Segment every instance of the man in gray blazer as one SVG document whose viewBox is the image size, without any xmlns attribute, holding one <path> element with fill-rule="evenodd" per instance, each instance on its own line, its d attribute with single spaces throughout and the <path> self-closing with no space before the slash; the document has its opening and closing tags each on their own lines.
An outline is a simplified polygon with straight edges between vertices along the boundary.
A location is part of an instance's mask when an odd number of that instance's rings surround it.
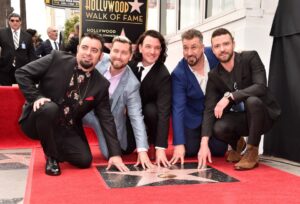
<svg viewBox="0 0 300 204">
<path fill-rule="evenodd" d="M 118 36 L 113 39 L 110 56 L 104 55 L 101 63 L 96 66 L 98 71 L 107 79 L 110 81 L 109 93 L 110 97 L 111 109 L 116 124 L 118 139 L 120 142 L 123 155 L 124 154 L 131 154 L 137 147 L 138 157 L 136 165 L 141 164 L 143 168 L 152 168 L 153 166 L 147 154 L 148 147 L 147 136 L 142 111 L 141 100 L 139 92 L 140 84 L 127 64 L 131 57 L 132 51 L 130 40 L 123 36 Z M 89 127 L 93 128 L 97 135 L 101 152 L 107 158 L 109 157 L 107 149 L 107 145 L 100 125 L 93 111 L 90 111 L 83 119 L 83 123 Z M 132 130 L 130 127 L 131 122 Z"/>
</svg>

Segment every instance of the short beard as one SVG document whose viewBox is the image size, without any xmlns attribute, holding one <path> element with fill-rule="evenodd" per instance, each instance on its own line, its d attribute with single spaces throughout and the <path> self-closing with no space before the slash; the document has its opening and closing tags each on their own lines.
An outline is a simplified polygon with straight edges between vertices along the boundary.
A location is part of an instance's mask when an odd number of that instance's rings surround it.
<svg viewBox="0 0 300 204">
<path fill-rule="evenodd" d="M 89 69 L 93 67 L 93 63 L 89 63 L 81 60 L 80 62 L 79 62 L 81 66 L 85 69 Z"/>
<path fill-rule="evenodd" d="M 191 57 L 196 60 L 189 60 L 189 57 L 187 60 L 189 66 L 194 66 L 199 62 L 199 58 L 195 57 Z"/>
<path fill-rule="evenodd" d="M 220 60 L 220 59 L 218 60 L 222 63 L 226 63 L 228 62 L 232 59 L 233 55 L 233 52 L 231 52 L 230 54 L 229 52 L 228 58 L 224 60 Z"/>
</svg>

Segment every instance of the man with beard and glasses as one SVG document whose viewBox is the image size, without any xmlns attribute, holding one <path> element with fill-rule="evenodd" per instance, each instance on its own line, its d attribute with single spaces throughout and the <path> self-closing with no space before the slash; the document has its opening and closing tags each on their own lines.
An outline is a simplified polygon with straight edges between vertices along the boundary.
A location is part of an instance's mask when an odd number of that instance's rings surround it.
<svg viewBox="0 0 300 204">
<path fill-rule="evenodd" d="M 203 41 L 203 37 L 201 32 L 195 29 L 190 29 L 182 34 L 183 56 L 172 73 L 172 118 L 174 134 L 173 141 L 174 147 L 173 158 L 169 161 L 173 164 L 180 160 L 183 165 L 184 161 L 184 156 L 193 156 L 197 155 L 200 145 L 201 127 L 203 115 L 204 107 L 205 92 L 209 71 L 218 64 L 218 60 L 215 57 L 210 48 L 204 48 Z M 216 156 L 223 156 L 227 149 L 227 144 L 213 137 L 211 137 L 209 141 L 209 145 L 213 155 Z"/>
<path fill-rule="evenodd" d="M 113 115 L 117 129 L 118 139 L 120 142 L 122 154 L 131 154 L 137 147 L 138 157 L 136 165 L 140 164 L 144 168 L 153 168 L 153 165 L 150 160 L 147 153 L 148 147 L 147 135 L 142 113 L 142 108 L 140 95 L 139 93 L 140 83 L 135 76 L 127 64 L 132 54 L 132 48 L 131 41 L 124 36 L 116 36 L 112 41 L 112 45 L 109 57 L 105 54 L 101 62 L 96 67 L 99 72 L 110 82 L 109 93 L 111 107 L 111 111 Z M 93 110 L 83 118 L 83 122 L 94 130 L 97 135 L 101 152 L 104 157 L 108 158 L 107 144 L 103 135 L 103 132 L 94 112 Z M 130 122 L 132 129 L 128 127 Z"/>
<path fill-rule="evenodd" d="M 109 166 L 114 165 L 121 171 L 129 171 L 120 158 L 121 151 L 119 142 L 117 136 L 116 128 L 113 117 L 110 110 L 109 95 L 108 89 L 110 84 L 99 72 L 94 70 L 102 55 L 103 41 L 99 35 L 93 34 L 86 34 L 81 39 L 76 57 L 65 52 L 53 51 L 48 55 L 24 66 L 16 71 L 16 78 L 20 88 L 24 95 L 26 100 L 22 114 L 19 120 L 20 125 L 25 134 L 31 138 L 40 140 L 46 157 L 46 165 L 45 172 L 47 175 L 56 176 L 62 174 L 58 163 L 66 161 L 79 168 L 87 168 L 91 165 L 92 159 L 92 155 L 81 121 L 85 114 L 92 110 L 94 110 L 101 125 L 108 149 L 110 157 L 109 162 Z"/>
<path fill-rule="evenodd" d="M 261 135 L 267 132 L 272 126 L 274 122 L 280 115 L 280 108 L 267 88 L 265 67 L 256 51 L 247 51 L 239 53 L 234 52 L 235 43 L 231 33 L 223 27 L 214 31 L 211 38 L 212 49 L 220 64 L 209 73 L 208 81 L 206 91 L 205 108 L 202 126 L 202 132 L 201 147 L 198 154 L 198 168 L 205 167 L 207 159 L 211 163 L 211 154 L 208 142 L 209 138 L 213 135 L 231 145 L 233 150 L 230 154 L 235 154 L 238 162 L 233 166 L 237 170 L 247 170 L 255 168 L 258 164 L 258 151 Z M 245 153 L 242 157 L 237 150 L 237 145 L 241 135 L 248 135 L 248 142 Z"/>
</svg>

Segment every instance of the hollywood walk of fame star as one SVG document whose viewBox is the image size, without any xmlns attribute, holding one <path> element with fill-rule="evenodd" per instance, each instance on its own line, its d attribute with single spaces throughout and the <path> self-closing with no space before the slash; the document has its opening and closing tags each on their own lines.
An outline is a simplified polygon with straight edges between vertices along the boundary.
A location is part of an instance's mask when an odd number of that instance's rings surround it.
<svg viewBox="0 0 300 204">
<path fill-rule="evenodd" d="M 106 172 L 109 174 L 132 175 L 130 176 L 140 176 L 141 178 L 137 184 L 136 186 L 141 186 L 148 185 L 153 183 L 165 181 L 170 179 L 179 180 L 193 181 L 206 182 L 219 182 L 214 180 L 209 179 L 199 176 L 200 177 L 189 174 L 197 173 L 199 171 L 196 169 L 175 169 L 173 170 L 165 168 L 155 168 L 153 169 L 148 169 L 144 171 L 139 171 L 119 172 Z M 203 170 L 198 170 L 201 171 L 205 171 L 208 169 L 201 169 Z"/>
<path fill-rule="evenodd" d="M 0 161 L 0 167 L 1 169 L 1 165 L 14 164 L 20 164 L 28 166 L 29 164 L 30 159 L 30 155 L 27 154 L 29 153 L 1 153 L 0 156 L 1 156 Z"/>
<path fill-rule="evenodd" d="M 106 171 L 104 167 L 98 166 L 97 168 L 100 173 L 108 186 L 112 188 L 122 188 L 142 186 L 154 186 L 171 185 L 194 184 L 216 183 L 221 182 L 234 182 L 239 181 L 234 178 L 227 175 L 215 169 L 210 167 L 205 169 L 197 170 L 197 163 L 189 163 L 181 167 L 180 165 L 173 165 L 170 169 L 166 168 L 159 167 L 149 170 L 143 170 L 139 167 L 135 167 L 132 165 L 127 165 L 131 171 L 127 172 L 121 172 L 114 170 L 110 171 Z"/>
<path fill-rule="evenodd" d="M 141 13 L 140 8 L 144 3 L 139 3 L 138 0 L 134 0 L 134 2 L 128 2 L 131 6 L 132 7 L 130 13 L 131 13 L 136 10 L 138 13 Z"/>
</svg>

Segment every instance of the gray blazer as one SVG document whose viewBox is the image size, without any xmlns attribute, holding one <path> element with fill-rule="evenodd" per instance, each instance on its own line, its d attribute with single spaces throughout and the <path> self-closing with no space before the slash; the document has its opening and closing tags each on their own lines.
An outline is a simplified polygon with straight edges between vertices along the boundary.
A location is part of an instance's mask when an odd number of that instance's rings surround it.
<svg viewBox="0 0 300 204">
<path fill-rule="evenodd" d="M 139 90 L 140 86 L 140 82 L 136 78 L 129 66 L 126 66 L 125 72 L 123 74 L 120 80 L 118 85 L 110 99 L 111 106 L 111 110 L 114 117 L 115 122 L 117 129 L 118 140 L 120 141 L 121 146 L 124 151 L 127 147 L 127 140 L 126 117 L 125 110 L 129 117 L 132 126 L 137 148 L 144 148 L 148 149 L 148 146 L 146 130 L 144 122 L 144 118 L 142 114 L 142 108 L 140 95 Z M 107 70 L 110 65 L 109 58 L 106 54 L 102 60 L 96 67 L 99 72 L 103 75 Z M 104 135 L 100 129 L 100 132 L 96 131 L 97 136 Z M 87 117 L 91 117 L 92 113 L 88 113 L 85 118 L 89 120 L 92 118 L 86 118 Z M 92 127 L 95 131 L 94 125 L 92 123 Z M 86 123 L 85 119 L 84 123 Z M 98 142 L 101 143 L 101 141 Z"/>
</svg>

